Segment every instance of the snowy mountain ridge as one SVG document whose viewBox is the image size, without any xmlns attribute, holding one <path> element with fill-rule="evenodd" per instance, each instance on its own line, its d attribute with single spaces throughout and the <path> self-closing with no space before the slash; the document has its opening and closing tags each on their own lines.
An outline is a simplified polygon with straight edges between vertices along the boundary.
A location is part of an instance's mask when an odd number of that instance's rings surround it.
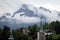
<svg viewBox="0 0 60 40">
<path fill-rule="evenodd" d="M 6 13 L 1 17 L 0 18 L 0 24 L 1 26 L 5 25 L 12 26 L 9 28 L 14 28 L 12 29 L 16 28 L 23 27 L 25 26 L 26 28 L 26 26 L 35 24 L 40 25 L 40 22 L 42 19 L 43 23 L 48 22 L 49 23 L 53 21 L 57 21 L 56 20 L 60 21 L 60 15 L 59 17 L 60 12 L 54 11 L 52 11 L 43 7 L 41 7 L 37 8 L 31 5 L 24 4 L 20 7 L 22 8 L 20 8 L 15 12 L 14 12 L 12 16 L 11 13 Z"/>
</svg>

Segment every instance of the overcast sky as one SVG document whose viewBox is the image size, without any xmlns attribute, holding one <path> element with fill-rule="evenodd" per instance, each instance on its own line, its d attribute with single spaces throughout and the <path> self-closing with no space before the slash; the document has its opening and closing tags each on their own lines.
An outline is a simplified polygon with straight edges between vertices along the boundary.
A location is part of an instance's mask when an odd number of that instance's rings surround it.
<svg viewBox="0 0 60 40">
<path fill-rule="evenodd" d="M 49 9 L 52 10 L 60 11 L 60 0 L 0 0 L 0 14 L 3 13 L 1 14 L 8 12 L 12 13 L 16 11 L 18 9 L 19 9 L 21 5 L 25 3 L 28 4 L 34 5 L 36 7 L 40 7 L 41 6 Z"/>
</svg>

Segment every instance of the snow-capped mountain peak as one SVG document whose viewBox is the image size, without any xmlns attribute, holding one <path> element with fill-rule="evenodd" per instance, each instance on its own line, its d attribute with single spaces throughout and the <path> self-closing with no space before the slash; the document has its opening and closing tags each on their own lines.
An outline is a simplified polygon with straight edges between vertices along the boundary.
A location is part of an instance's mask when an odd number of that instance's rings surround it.
<svg viewBox="0 0 60 40">
<path fill-rule="evenodd" d="M 39 24 L 42 19 L 44 24 L 46 22 L 50 23 L 50 22 L 58 20 L 59 22 L 60 18 L 60 15 L 59 17 L 60 12 L 52 11 L 43 7 L 38 8 L 31 5 L 23 4 L 16 12 L 15 11 L 11 17 L 11 13 L 5 13 L 0 19 L 0 23 L 2 27 L 5 23 L 6 22 L 6 26 L 8 23 L 8 26 L 10 26 L 14 28 L 22 27 L 24 26 L 25 27 L 29 25 L 33 25 L 34 24 L 41 25 Z M 2 19 L 7 20 L 5 21 L 3 21 L 1 22 Z M 14 26 L 15 26 L 16 27 L 14 27 Z"/>
<path fill-rule="evenodd" d="M 21 13 L 21 12 L 24 12 L 24 15 L 32 17 L 31 16 L 37 16 L 37 15 L 35 15 L 36 14 L 36 10 L 38 10 L 34 7 L 33 6 L 27 5 L 26 4 L 23 4 L 19 10 L 18 10 L 14 13 L 12 17 L 14 17 L 14 16 L 16 13 Z M 35 14 L 34 14 L 35 13 Z"/>
<path fill-rule="evenodd" d="M 43 7 L 41 7 L 39 8 L 47 12 L 51 13 L 51 11 L 50 10 Z"/>
</svg>

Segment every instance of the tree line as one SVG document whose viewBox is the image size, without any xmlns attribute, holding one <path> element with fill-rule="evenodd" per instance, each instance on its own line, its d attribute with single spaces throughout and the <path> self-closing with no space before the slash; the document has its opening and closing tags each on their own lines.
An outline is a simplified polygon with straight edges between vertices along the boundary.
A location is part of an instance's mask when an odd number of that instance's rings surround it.
<svg viewBox="0 0 60 40">
<path fill-rule="evenodd" d="M 15 40 L 36 40 L 37 38 L 37 32 L 41 31 L 40 30 L 40 27 L 42 26 L 37 26 L 36 24 L 31 26 L 25 27 L 25 29 L 29 30 L 29 31 L 28 35 L 24 34 L 23 33 L 19 31 L 19 29 L 12 30 L 13 35 L 14 39 Z M 60 22 L 58 21 L 54 21 L 48 24 L 49 23 L 45 23 L 43 26 L 44 31 L 47 30 L 52 31 L 50 32 L 54 32 L 54 34 L 53 35 L 49 35 L 48 38 L 48 40 L 60 40 Z M 10 29 L 6 24 L 3 28 L 2 30 L 0 27 L 0 40 L 8 40 L 10 33 Z"/>
<path fill-rule="evenodd" d="M 2 30 L 0 27 L 0 40 L 8 40 L 10 32 L 10 28 L 8 26 L 4 26 Z"/>
</svg>

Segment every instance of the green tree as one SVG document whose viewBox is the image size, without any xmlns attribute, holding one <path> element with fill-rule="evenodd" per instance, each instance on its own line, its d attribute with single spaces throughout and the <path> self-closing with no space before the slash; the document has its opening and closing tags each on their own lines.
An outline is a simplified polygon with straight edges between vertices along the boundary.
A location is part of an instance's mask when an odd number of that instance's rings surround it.
<svg viewBox="0 0 60 40">
<path fill-rule="evenodd" d="M 48 27 L 50 31 L 55 31 L 55 27 L 56 23 L 55 22 L 51 22 Z"/>
<path fill-rule="evenodd" d="M 48 29 L 48 25 L 50 24 L 46 23 L 45 24 L 44 26 L 43 24 L 43 29 L 46 30 Z"/>
<path fill-rule="evenodd" d="M 0 40 L 4 40 L 3 39 L 2 29 L 0 27 Z"/>
<path fill-rule="evenodd" d="M 33 40 L 31 39 L 33 38 L 28 35 L 26 35 L 22 33 L 17 30 L 13 30 L 14 40 Z"/>
<path fill-rule="evenodd" d="M 10 28 L 8 26 L 4 26 L 3 31 L 3 40 L 8 40 L 10 32 Z"/>
<path fill-rule="evenodd" d="M 58 39 L 59 40 L 60 40 L 60 35 Z"/>
<path fill-rule="evenodd" d="M 48 25 L 48 29 L 51 31 L 55 31 L 56 33 L 60 33 L 59 30 L 60 32 L 60 22 L 58 21 L 54 22 L 56 21 L 52 22 Z"/>
<path fill-rule="evenodd" d="M 60 34 L 60 22 L 56 21 L 55 30 L 56 33 L 59 34 Z"/>
<path fill-rule="evenodd" d="M 27 27 L 29 28 L 27 29 L 32 32 L 39 32 L 40 28 L 40 26 L 39 28 L 36 24 L 32 26 Z"/>
<path fill-rule="evenodd" d="M 33 39 L 34 40 L 37 38 L 37 31 L 38 33 L 40 29 L 36 24 L 32 26 L 27 27 L 29 28 L 28 29 L 30 32 L 30 34 L 29 34 Z"/>
</svg>

